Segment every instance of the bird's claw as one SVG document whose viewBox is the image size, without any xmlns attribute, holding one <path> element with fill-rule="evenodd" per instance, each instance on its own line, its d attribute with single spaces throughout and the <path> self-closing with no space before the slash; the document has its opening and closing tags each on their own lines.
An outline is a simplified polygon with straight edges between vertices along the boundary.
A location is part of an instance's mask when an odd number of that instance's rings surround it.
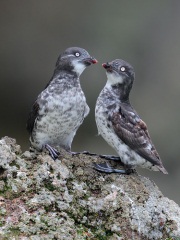
<svg viewBox="0 0 180 240">
<path fill-rule="evenodd" d="M 120 161 L 121 161 L 120 157 L 115 156 L 111 155 L 104 155 L 88 152 L 90 151 L 84 151 L 82 152 L 71 152 L 72 155 L 85 154 L 85 155 L 96 156 L 107 160 Z"/>
<path fill-rule="evenodd" d="M 121 161 L 120 157 L 115 156 L 111 155 L 100 155 L 98 156 L 107 160 L 117 161 Z"/>
<path fill-rule="evenodd" d="M 125 174 L 129 174 L 132 172 L 128 171 L 131 169 L 115 169 L 111 167 L 110 167 L 108 163 L 93 163 L 93 168 L 98 171 L 106 173 L 116 173 Z"/>
<path fill-rule="evenodd" d="M 54 160 L 55 160 L 59 157 L 60 153 L 54 148 L 49 145 L 50 144 L 45 144 L 44 148 L 45 146 L 45 150 L 46 148 L 48 150 L 49 154 L 52 158 Z"/>
</svg>

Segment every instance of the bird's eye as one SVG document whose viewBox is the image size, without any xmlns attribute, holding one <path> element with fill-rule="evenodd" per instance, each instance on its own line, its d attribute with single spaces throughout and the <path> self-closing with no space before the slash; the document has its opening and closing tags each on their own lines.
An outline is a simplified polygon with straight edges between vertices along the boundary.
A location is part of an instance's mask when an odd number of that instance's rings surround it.
<svg viewBox="0 0 180 240">
<path fill-rule="evenodd" d="M 76 57 L 79 57 L 80 55 L 79 51 L 78 53 L 77 51 L 75 54 Z"/>
<path fill-rule="evenodd" d="M 123 73 L 124 71 L 125 73 L 126 69 L 125 67 L 121 67 L 120 69 Z"/>
</svg>

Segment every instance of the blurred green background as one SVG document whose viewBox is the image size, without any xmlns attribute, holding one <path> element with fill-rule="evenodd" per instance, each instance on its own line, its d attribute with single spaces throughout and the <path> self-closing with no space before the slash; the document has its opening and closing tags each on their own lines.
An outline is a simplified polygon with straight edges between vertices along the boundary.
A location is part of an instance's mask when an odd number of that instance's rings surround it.
<svg viewBox="0 0 180 240">
<path fill-rule="evenodd" d="M 180 165 L 179 156 L 180 146 L 179 141 L 180 105 L 179 101 L 180 89 L 180 78 L 179 74 L 180 64 L 180 1 L 160 0 L 153 0 L 149 1 L 139 0 L 133 1 L 123 0 L 106 1 L 62 0 L 0 0 L 0 72 L 1 88 L 0 101 L 1 105 L 0 130 L 0 137 L 7 135 L 16 138 L 18 143 L 22 145 L 23 151 L 29 148 L 28 137 L 25 126 L 30 107 L 38 95 L 46 85 L 52 75 L 58 55 L 68 47 L 75 46 L 84 48 L 92 55 L 98 59 L 99 63 L 86 69 L 81 78 L 82 87 L 86 95 L 91 111 L 80 128 L 74 140 L 72 150 L 74 151 L 87 150 L 107 154 L 115 153 L 97 133 L 94 117 L 94 107 L 97 98 L 106 81 L 106 74 L 100 63 L 119 58 L 126 60 L 133 65 L 136 73 L 136 80 L 131 95 L 131 103 L 148 126 L 152 138 L 169 174 L 167 177 L 161 173 L 144 170 L 139 170 L 140 173 L 154 180 L 164 194 L 180 204 L 180 192 L 179 188 L 180 180 Z"/>
</svg>

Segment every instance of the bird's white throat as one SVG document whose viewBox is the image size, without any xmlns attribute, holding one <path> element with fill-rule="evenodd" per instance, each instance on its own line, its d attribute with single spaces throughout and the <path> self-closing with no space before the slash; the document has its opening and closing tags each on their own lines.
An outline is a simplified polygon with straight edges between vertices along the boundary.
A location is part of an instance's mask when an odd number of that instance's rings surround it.
<svg viewBox="0 0 180 240">
<path fill-rule="evenodd" d="M 107 81 L 106 86 L 110 86 L 115 85 L 119 83 L 122 84 L 123 82 L 124 81 L 122 76 L 120 75 L 118 75 L 118 76 L 113 73 L 110 73 L 106 72 L 107 77 Z"/>
<path fill-rule="evenodd" d="M 79 75 L 81 75 L 84 70 L 85 70 L 86 66 L 84 64 L 77 61 L 73 61 L 73 63 L 72 63 L 74 67 L 74 71 Z"/>
</svg>

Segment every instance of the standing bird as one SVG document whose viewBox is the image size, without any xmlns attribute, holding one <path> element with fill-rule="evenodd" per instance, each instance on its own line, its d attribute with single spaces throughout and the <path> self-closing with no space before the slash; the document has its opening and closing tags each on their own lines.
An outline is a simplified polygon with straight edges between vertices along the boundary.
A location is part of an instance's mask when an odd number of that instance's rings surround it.
<svg viewBox="0 0 180 240">
<path fill-rule="evenodd" d="M 100 171 L 109 173 L 114 172 L 125 173 L 129 173 L 132 168 L 139 167 L 147 168 L 154 171 L 160 171 L 167 175 L 167 170 L 163 167 L 162 162 L 152 142 L 145 123 L 141 119 L 131 105 L 129 100 L 129 96 L 135 76 L 133 68 L 130 64 L 121 59 L 117 59 L 111 62 L 102 64 L 102 65 L 106 70 L 107 78 L 107 82 L 104 88 L 101 92 L 97 100 L 95 112 L 96 121 L 98 132 L 107 142 L 111 147 L 115 149 L 119 156 L 121 161 L 125 165 L 125 170 L 114 169 L 107 164 L 95 164 L 94 168 Z"/>
<path fill-rule="evenodd" d="M 78 47 L 72 47 L 65 50 L 59 57 L 56 64 L 53 76 L 44 90 L 40 93 L 31 110 L 27 124 L 27 129 L 30 135 L 30 145 L 41 152 L 44 148 L 48 150 L 50 155 L 54 160 L 58 158 L 59 152 L 53 147 L 59 146 L 68 151 L 71 151 L 71 145 L 76 132 L 89 112 L 89 108 L 86 102 L 85 96 L 81 88 L 79 77 L 87 66 L 97 63 L 97 60 L 89 55 L 87 51 Z"/>
</svg>

